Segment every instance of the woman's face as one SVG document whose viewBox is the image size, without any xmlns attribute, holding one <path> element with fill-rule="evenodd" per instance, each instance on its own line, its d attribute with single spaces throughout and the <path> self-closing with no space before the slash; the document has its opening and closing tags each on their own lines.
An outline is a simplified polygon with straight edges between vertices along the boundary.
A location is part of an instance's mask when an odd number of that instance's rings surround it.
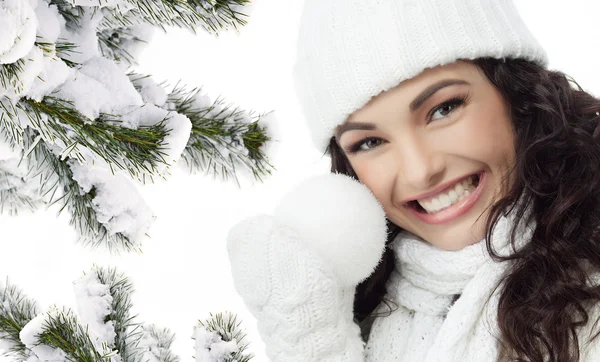
<svg viewBox="0 0 600 362">
<path fill-rule="evenodd" d="M 337 128 L 336 138 L 361 182 L 368 187 L 383 206 L 390 221 L 442 249 L 457 250 L 482 240 L 485 235 L 485 225 L 489 206 L 506 192 L 508 184 L 504 180 L 514 163 L 515 155 L 511 122 L 508 106 L 500 94 L 481 71 L 471 63 L 461 61 L 455 63 L 426 70 L 418 76 L 402 83 L 398 86 L 375 97 L 365 106 L 352 114 L 345 123 Z"/>
</svg>

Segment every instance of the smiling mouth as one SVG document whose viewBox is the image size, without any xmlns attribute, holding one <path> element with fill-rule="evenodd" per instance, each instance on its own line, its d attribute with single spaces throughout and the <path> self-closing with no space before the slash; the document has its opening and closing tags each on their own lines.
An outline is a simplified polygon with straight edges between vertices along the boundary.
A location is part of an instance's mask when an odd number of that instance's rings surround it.
<svg viewBox="0 0 600 362">
<path fill-rule="evenodd" d="M 439 193 L 433 197 L 418 200 L 408 201 L 407 206 L 422 214 L 434 214 L 447 209 L 465 199 L 476 189 L 479 184 L 480 178 L 480 174 L 475 174 L 468 177 Z"/>
</svg>

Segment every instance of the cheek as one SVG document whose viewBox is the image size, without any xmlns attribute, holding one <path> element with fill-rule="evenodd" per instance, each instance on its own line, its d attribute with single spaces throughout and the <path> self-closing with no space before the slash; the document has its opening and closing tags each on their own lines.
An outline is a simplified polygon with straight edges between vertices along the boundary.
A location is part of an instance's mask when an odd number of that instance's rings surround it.
<svg viewBox="0 0 600 362">
<path fill-rule="evenodd" d="M 474 136 L 473 134 L 474 145 L 482 155 L 489 163 L 499 167 L 505 167 L 512 163 L 514 159 L 514 141 L 510 118 L 499 115 L 481 119 L 482 126 L 476 129 Z"/>
<path fill-rule="evenodd" d="M 369 188 L 379 202 L 385 207 L 390 204 L 391 204 L 393 188 L 393 183 L 395 178 L 396 168 L 390 160 L 382 155 L 370 159 L 358 157 L 350 162 L 361 183 L 362 183 Z"/>
<path fill-rule="evenodd" d="M 460 127 L 453 140 L 455 146 L 462 149 L 462 153 L 484 162 L 493 167 L 502 168 L 510 165 L 514 159 L 514 142 L 511 121 L 502 109 L 498 109 L 494 107 L 479 111 L 470 113 L 465 121 L 459 123 Z"/>
</svg>

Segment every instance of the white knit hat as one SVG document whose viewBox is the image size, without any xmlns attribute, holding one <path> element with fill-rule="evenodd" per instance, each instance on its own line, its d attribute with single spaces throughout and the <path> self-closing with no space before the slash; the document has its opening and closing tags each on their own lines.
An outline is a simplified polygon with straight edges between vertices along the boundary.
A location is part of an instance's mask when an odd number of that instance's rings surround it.
<svg viewBox="0 0 600 362">
<path fill-rule="evenodd" d="M 474 59 L 482 57 L 507 58 L 524 58 L 545 67 L 547 63 L 546 53 L 527 28 L 511 0 L 306 0 L 301 18 L 296 61 L 294 72 L 296 91 L 315 143 L 321 150 L 325 150 L 336 127 L 344 122 L 349 115 L 363 106 L 373 97 L 396 86 L 401 82 L 417 75 L 427 68 L 448 64 L 460 59 Z"/>
</svg>

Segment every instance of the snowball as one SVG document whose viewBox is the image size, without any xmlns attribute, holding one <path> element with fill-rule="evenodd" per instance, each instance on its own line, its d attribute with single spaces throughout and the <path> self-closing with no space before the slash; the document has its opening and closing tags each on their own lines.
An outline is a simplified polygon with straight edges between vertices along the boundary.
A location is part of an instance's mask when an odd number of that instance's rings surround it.
<svg viewBox="0 0 600 362">
<path fill-rule="evenodd" d="M 47 2 L 43 1 L 36 7 L 35 12 L 38 21 L 37 30 L 37 36 L 40 37 L 40 41 L 50 43 L 55 43 L 58 38 L 62 28 L 65 26 L 65 20 L 60 14 L 56 5 L 49 5 Z"/>
<path fill-rule="evenodd" d="M 218 362 L 225 361 L 227 357 L 240 350 L 235 339 L 228 341 L 223 341 L 221 337 L 218 333 L 207 330 L 199 324 L 194 328 L 194 332 L 192 337 L 195 341 L 195 346 L 196 354 L 195 358 L 196 362 Z"/>
<path fill-rule="evenodd" d="M 48 315 L 46 314 L 40 314 L 27 323 L 20 332 L 19 336 L 22 343 L 29 349 L 33 351 L 40 360 L 50 362 L 63 362 L 67 361 L 66 355 L 62 350 L 53 348 L 46 345 L 38 345 L 38 335 L 42 333 L 45 322 Z M 47 314 L 55 313 L 59 313 L 56 311 L 51 311 Z"/>
<path fill-rule="evenodd" d="M 78 313 L 83 324 L 87 325 L 93 341 L 98 350 L 101 350 L 102 342 L 106 342 L 107 346 L 111 348 L 114 347 L 115 339 L 116 335 L 113 321 L 104 322 L 105 318 L 111 314 L 113 298 L 110 293 L 110 286 L 101 283 L 95 271 L 92 272 L 82 277 L 78 280 L 74 282 L 74 287 Z"/>
<path fill-rule="evenodd" d="M 367 187 L 345 175 L 337 174 L 327 174 L 310 178 L 299 185 L 282 199 L 274 214 L 278 221 L 294 229 L 309 247 L 313 248 L 332 268 L 344 285 L 353 286 L 370 276 L 380 260 L 384 250 L 387 233 L 386 219 L 384 211 Z"/>
<path fill-rule="evenodd" d="M 121 233 L 128 237 L 132 242 L 140 244 L 155 218 L 153 213 L 130 180 L 121 174 L 112 174 L 109 169 L 93 166 L 89 168 L 73 161 L 69 163 L 73 174 L 73 178 L 87 194 L 94 186 L 96 194 L 92 202 L 98 221 L 103 224 L 111 235 Z"/>
<path fill-rule="evenodd" d="M 37 26 L 35 13 L 30 3 L 22 0 L 3 0 L 0 4 L 0 24 L 2 24 L 2 32 L 0 32 L 0 64 L 7 64 L 15 62 L 29 53 L 34 45 L 36 38 L 36 30 Z"/>
</svg>

